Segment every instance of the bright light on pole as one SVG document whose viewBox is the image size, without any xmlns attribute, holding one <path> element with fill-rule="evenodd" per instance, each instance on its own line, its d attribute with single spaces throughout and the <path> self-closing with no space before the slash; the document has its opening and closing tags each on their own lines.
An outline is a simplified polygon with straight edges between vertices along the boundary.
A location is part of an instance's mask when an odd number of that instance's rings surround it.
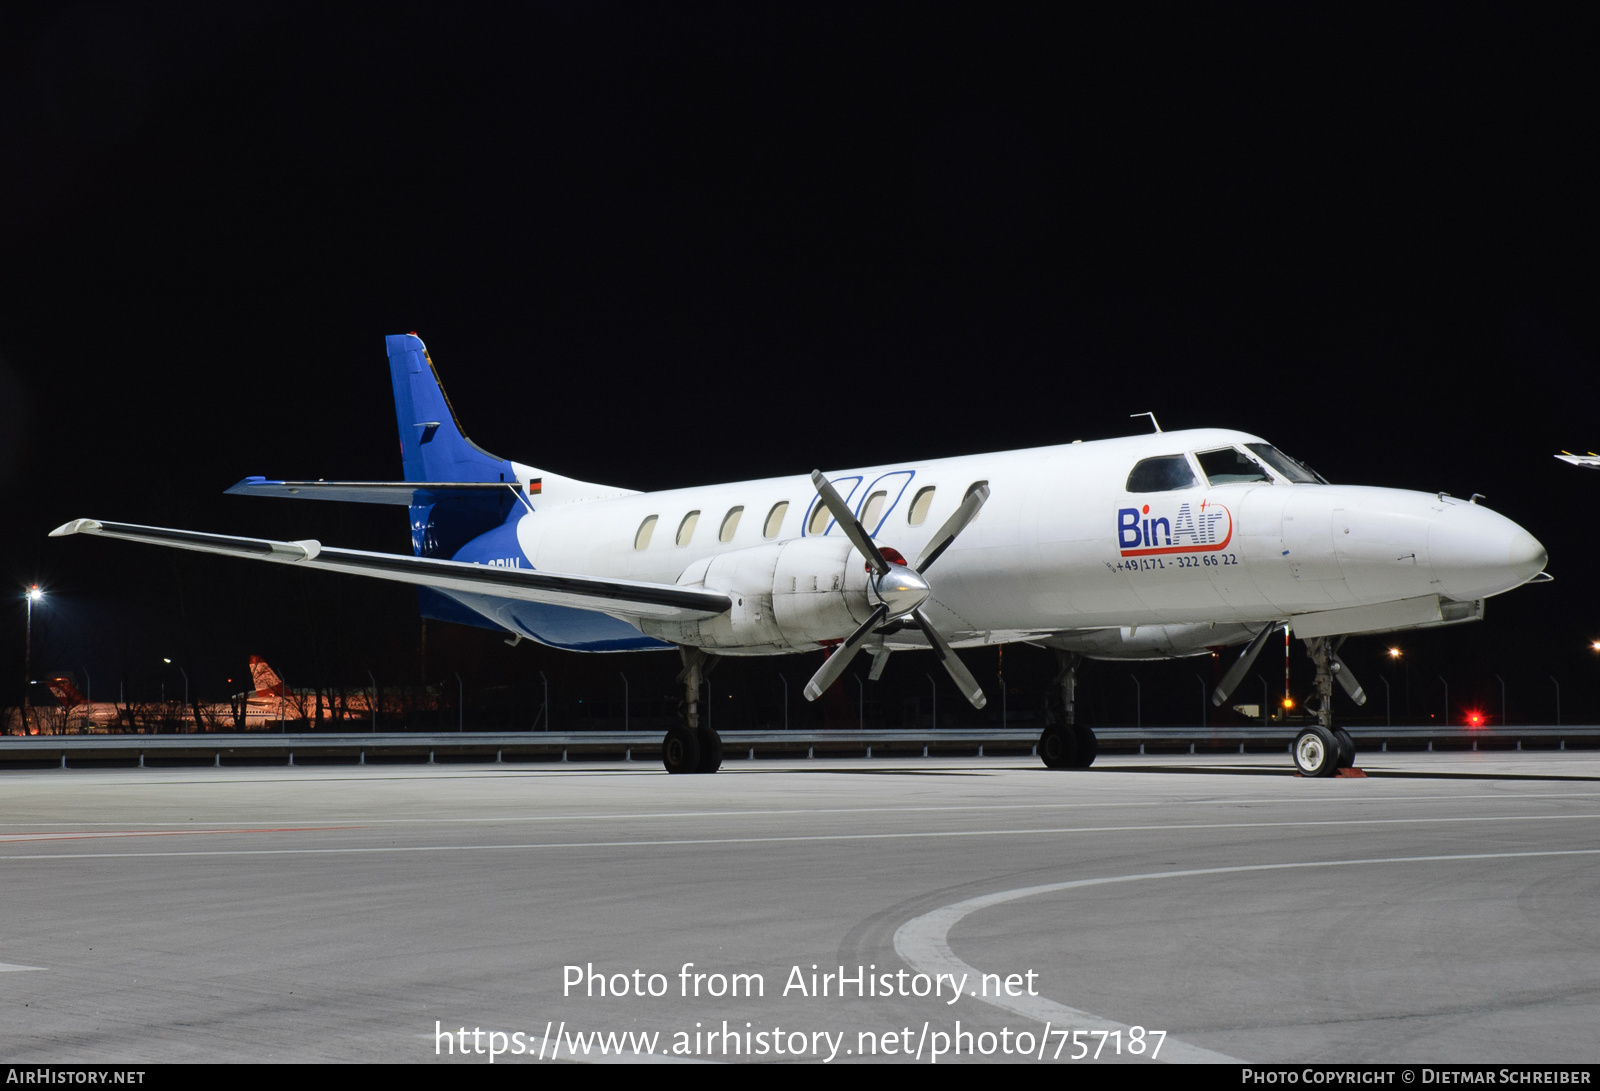
<svg viewBox="0 0 1600 1091">
<path fill-rule="evenodd" d="M 31 657 L 31 616 L 34 603 L 42 601 L 45 593 L 35 584 L 30 586 L 25 596 L 27 607 L 27 615 L 25 645 L 25 662 L 21 733 L 26 736 L 29 732 Z"/>
</svg>

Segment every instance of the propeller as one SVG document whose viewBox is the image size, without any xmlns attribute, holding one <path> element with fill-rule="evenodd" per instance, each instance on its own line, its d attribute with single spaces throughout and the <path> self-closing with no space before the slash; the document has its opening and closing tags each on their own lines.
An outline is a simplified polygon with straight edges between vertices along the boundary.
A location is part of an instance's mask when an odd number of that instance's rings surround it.
<svg viewBox="0 0 1600 1091">
<path fill-rule="evenodd" d="M 1366 703 L 1367 697 L 1359 682 L 1339 655 L 1335 652 L 1332 656 L 1331 666 L 1335 677 L 1352 701 L 1359 707 Z"/>
<path fill-rule="evenodd" d="M 923 575 L 973 519 L 991 494 L 986 481 L 974 488 L 930 540 L 914 564 L 908 565 L 891 549 L 888 556 L 872 540 L 849 507 L 819 470 L 810 475 L 819 495 L 848 539 L 867 560 L 869 568 L 869 593 L 878 601 L 870 616 L 837 647 L 803 689 L 807 700 L 815 700 L 842 674 L 856 654 L 882 626 L 904 620 L 916 625 L 960 690 L 975 708 L 983 708 L 987 701 L 982 689 L 920 608 L 932 592 Z M 891 653 L 880 645 L 874 650 L 871 678 L 878 679 Z"/>
<path fill-rule="evenodd" d="M 1213 706 L 1220 707 L 1228 698 L 1251 667 L 1265 645 L 1267 639 L 1279 626 L 1279 622 L 1268 622 L 1240 655 L 1213 692 L 1211 699 Z"/>
</svg>

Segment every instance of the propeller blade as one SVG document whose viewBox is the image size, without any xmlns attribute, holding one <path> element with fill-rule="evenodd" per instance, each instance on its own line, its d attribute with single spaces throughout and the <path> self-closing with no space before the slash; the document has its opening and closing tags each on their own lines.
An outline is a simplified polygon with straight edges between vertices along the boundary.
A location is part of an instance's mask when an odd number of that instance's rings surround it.
<svg viewBox="0 0 1600 1091">
<path fill-rule="evenodd" d="M 947 642 L 934 628 L 922 610 L 918 609 L 912 615 L 942 664 L 972 705 L 981 710 L 986 704 L 986 695 Z"/>
<path fill-rule="evenodd" d="M 1213 693 L 1211 698 L 1213 706 L 1220 707 L 1228 698 L 1251 667 L 1263 648 L 1268 638 L 1278 627 L 1278 622 L 1272 622 L 1267 624 L 1245 649 L 1235 663 L 1227 672 Z"/>
<path fill-rule="evenodd" d="M 992 492 L 986 481 L 974 489 L 932 538 L 912 567 L 919 574 L 926 571 L 975 517 Z"/>
<path fill-rule="evenodd" d="M 868 637 L 887 615 L 887 608 L 880 605 L 843 643 L 839 645 L 805 686 L 804 695 L 808 701 L 815 701 L 842 674 Z"/>
<path fill-rule="evenodd" d="M 1346 693 L 1357 706 L 1361 706 L 1366 703 L 1367 697 L 1362 687 L 1341 657 L 1336 654 L 1331 657 L 1335 676 Z"/>
<path fill-rule="evenodd" d="M 875 575 L 881 577 L 889 571 L 889 563 L 869 537 L 849 507 L 818 469 L 811 476 L 818 493 L 840 527 L 851 542 L 871 564 Z"/>
<path fill-rule="evenodd" d="M 887 664 L 890 653 L 887 648 L 882 648 L 873 654 L 872 665 L 868 676 L 868 680 L 876 681 L 880 679 Z"/>
</svg>

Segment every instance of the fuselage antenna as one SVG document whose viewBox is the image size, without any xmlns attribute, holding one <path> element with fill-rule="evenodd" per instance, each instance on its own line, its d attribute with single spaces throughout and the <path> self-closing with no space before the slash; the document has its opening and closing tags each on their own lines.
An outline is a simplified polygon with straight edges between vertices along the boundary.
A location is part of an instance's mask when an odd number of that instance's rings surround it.
<svg viewBox="0 0 1600 1091">
<path fill-rule="evenodd" d="M 1156 433 L 1163 432 L 1153 412 L 1145 412 L 1130 414 L 1130 418 L 1134 418 L 1148 416 L 1150 419 Z"/>
</svg>

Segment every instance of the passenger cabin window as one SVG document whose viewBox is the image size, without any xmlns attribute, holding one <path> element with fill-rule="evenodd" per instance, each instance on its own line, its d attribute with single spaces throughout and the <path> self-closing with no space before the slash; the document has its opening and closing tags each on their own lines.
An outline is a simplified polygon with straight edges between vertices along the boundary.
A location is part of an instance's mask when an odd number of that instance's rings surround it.
<svg viewBox="0 0 1600 1091">
<path fill-rule="evenodd" d="M 690 541 L 696 528 L 701 512 L 697 510 L 689 512 L 680 524 L 676 538 L 676 545 L 680 547 L 686 546 Z"/>
<path fill-rule="evenodd" d="M 1272 479 L 1261 466 L 1240 450 L 1231 447 L 1223 449 L 1200 453 L 1196 456 L 1211 486 L 1235 483 L 1258 482 L 1271 483 Z"/>
<path fill-rule="evenodd" d="M 1168 491 L 1190 488 L 1197 485 L 1197 481 L 1186 456 L 1180 454 L 1144 459 L 1135 465 L 1127 480 L 1126 491 L 1130 493 L 1144 493 Z"/>
<path fill-rule="evenodd" d="M 873 533 L 881 516 L 887 495 L 885 489 L 873 493 L 869 496 L 862 510 L 860 522 L 869 535 Z"/>
<path fill-rule="evenodd" d="M 818 497 L 807 527 L 807 534 L 813 536 L 822 534 L 830 519 L 830 513 L 825 503 Z"/>
<path fill-rule="evenodd" d="M 729 542 L 733 539 L 744 510 L 743 506 L 736 506 L 729 510 L 723 519 L 719 534 L 719 541 L 723 543 Z"/>
<path fill-rule="evenodd" d="M 1246 443 L 1246 448 L 1292 483 L 1327 483 L 1326 479 L 1305 464 L 1285 454 L 1268 443 Z"/>
<path fill-rule="evenodd" d="M 634 550 L 643 550 L 649 545 L 653 532 L 658 521 L 658 515 L 650 515 L 643 520 L 636 534 L 634 545 Z"/>
<path fill-rule="evenodd" d="M 789 506 L 789 501 L 781 501 L 773 506 L 766 519 L 763 531 L 763 536 L 768 539 L 775 538 L 780 531 Z"/>
<path fill-rule="evenodd" d="M 926 522 L 936 490 L 936 486 L 928 486 L 921 489 L 916 493 L 908 510 L 908 526 L 919 526 Z"/>
</svg>

